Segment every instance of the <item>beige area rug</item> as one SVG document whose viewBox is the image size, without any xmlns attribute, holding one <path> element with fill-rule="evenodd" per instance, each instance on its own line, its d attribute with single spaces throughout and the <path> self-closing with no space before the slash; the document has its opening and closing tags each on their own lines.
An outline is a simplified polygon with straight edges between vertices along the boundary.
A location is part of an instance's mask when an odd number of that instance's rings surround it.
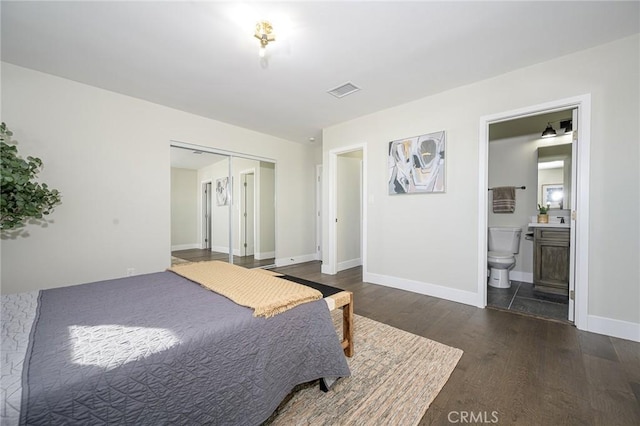
<svg viewBox="0 0 640 426">
<path fill-rule="evenodd" d="M 308 386 L 296 392 L 288 402 L 282 405 L 267 423 L 271 425 L 379 425 L 417 425 L 432 402 L 446 383 L 462 355 L 462 351 L 355 314 L 354 323 L 355 356 L 348 360 L 352 377 L 340 379 L 328 393 L 321 392 L 317 386 Z M 332 313 L 336 328 L 341 336 L 341 311 L 337 310 Z"/>
</svg>

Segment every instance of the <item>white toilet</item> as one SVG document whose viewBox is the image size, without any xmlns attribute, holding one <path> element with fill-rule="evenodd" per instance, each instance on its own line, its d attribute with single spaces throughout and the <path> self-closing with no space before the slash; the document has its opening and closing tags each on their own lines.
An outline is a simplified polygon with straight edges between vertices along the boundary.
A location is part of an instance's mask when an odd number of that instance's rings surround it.
<svg viewBox="0 0 640 426">
<path fill-rule="evenodd" d="M 514 267 L 516 262 L 514 254 L 519 253 L 520 240 L 522 231 L 521 228 L 511 227 L 489 227 L 488 236 L 488 253 L 487 257 L 490 270 L 490 274 L 488 282 L 489 285 L 496 288 L 508 288 L 512 285 L 509 279 L 509 270 Z"/>
</svg>

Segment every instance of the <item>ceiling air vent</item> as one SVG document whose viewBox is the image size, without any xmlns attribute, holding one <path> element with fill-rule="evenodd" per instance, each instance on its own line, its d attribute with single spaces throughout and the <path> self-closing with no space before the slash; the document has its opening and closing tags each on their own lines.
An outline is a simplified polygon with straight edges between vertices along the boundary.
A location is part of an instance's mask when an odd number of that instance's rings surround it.
<svg viewBox="0 0 640 426">
<path fill-rule="evenodd" d="M 337 98 L 341 98 L 345 96 L 360 90 L 361 89 L 350 82 L 348 82 L 326 92 Z"/>
</svg>

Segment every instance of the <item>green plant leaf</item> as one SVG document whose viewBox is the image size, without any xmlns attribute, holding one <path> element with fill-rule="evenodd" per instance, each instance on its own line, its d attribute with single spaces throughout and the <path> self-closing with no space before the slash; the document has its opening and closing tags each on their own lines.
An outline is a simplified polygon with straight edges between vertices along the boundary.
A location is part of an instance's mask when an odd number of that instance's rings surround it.
<svg viewBox="0 0 640 426">
<path fill-rule="evenodd" d="M 12 132 L 7 128 L 5 123 L 0 123 L 0 180 L 1 184 L 0 189 L 1 194 L 0 203 L 0 229 L 4 231 L 18 229 L 24 226 L 29 219 L 42 219 L 44 215 L 50 214 L 61 201 L 61 195 L 59 191 L 54 189 L 50 189 L 46 183 L 41 184 L 36 181 L 37 175 L 43 164 L 41 159 L 34 157 L 28 156 L 26 160 L 20 157 L 16 146 L 8 144 L 11 140 Z"/>
</svg>

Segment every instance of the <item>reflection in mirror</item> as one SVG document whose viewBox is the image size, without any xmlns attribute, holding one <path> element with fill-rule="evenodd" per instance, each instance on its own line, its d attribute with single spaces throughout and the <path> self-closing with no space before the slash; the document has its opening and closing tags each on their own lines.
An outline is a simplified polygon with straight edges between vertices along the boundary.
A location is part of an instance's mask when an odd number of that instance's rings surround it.
<svg viewBox="0 0 640 426">
<path fill-rule="evenodd" d="M 538 204 L 548 206 L 552 209 L 571 209 L 570 201 L 571 199 L 571 170 L 572 146 L 570 142 L 565 144 L 548 146 L 538 148 Z"/>
<path fill-rule="evenodd" d="M 266 266 L 275 264 L 275 163 L 181 147 L 171 146 L 171 239 L 172 263 L 212 260 L 228 261 L 249 268 Z"/>
<path fill-rule="evenodd" d="M 275 163 L 233 156 L 232 160 L 233 182 L 238 182 L 234 187 L 233 213 L 234 229 L 233 238 L 234 256 L 234 263 L 247 267 L 260 267 L 275 264 Z"/>
<path fill-rule="evenodd" d="M 171 146 L 171 241 L 172 263 L 191 262 L 210 260 L 230 261 L 230 201 L 229 156 L 202 151 Z"/>
</svg>

